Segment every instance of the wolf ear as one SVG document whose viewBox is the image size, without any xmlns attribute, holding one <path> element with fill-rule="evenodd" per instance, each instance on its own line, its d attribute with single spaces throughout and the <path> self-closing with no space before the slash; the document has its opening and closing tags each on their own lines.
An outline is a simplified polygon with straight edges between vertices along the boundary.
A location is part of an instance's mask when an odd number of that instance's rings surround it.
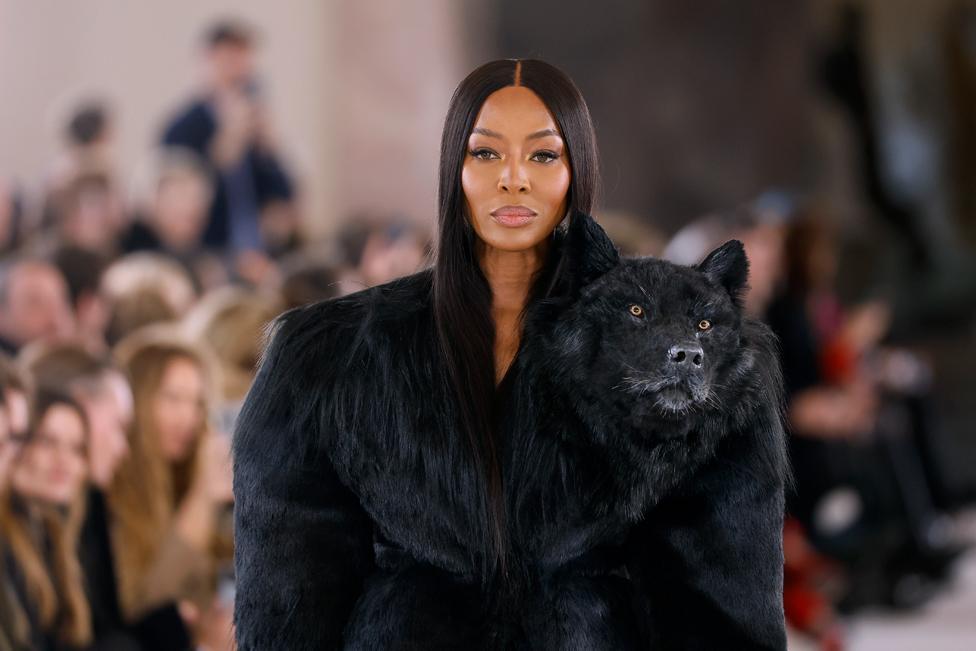
<svg viewBox="0 0 976 651">
<path fill-rule="evenodd" d="M 743 294 L 747 286 L 749 263 L 742 243 L 737 240 L 731 240 L 707 255 L 705 259 L 696 267 L 712 281 L 725 288 L 735 303 L 741 307 Z"/>
<path fill-rule="evenodd" d="M 580 211 L 571 214 L 568 229 L 568 245 L 571 249 L 571 256 L 575 264 L 578 286 L 582 287 L 595 280 L 619 264 L 620 256 L 616 247 L 599 224 L 589 215 Z"/>
</svg>

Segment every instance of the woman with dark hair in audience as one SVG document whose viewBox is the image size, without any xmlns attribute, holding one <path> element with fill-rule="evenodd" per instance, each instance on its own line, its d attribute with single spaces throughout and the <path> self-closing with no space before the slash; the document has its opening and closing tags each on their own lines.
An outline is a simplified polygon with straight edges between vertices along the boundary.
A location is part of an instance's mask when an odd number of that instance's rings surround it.
<svg viewBox="0 0 976 651">
<path fill-rule="evenodd" d="M 86 516 L 80 532 L 79 555 L 92 617 L 93 644 L 90 651 L 133 651 L 154 649 L 179 650 L 187 648 L 191 642 L 184 633 L 175 638 L 166 634 L 170 629 L 182 630 L 181 619 L 174 605 L 162 606 L 129 625 L 124 620 L 119 606 L 118 589 L 110 531 L 111 516 L 105 495 L 120 465 L 128 455 L 128 431 L 132 418 L 132 394 L 124 374 L 105 360 L 89 353 L 79 344 L 61 343 L 28 348 L 21 356 L 21 361 L 37 385 L 69 394 L 83 408 L 90 427 L 88 451 L 89 480 L 86 492 Z"/>
<path fill-rule="evenodd" d="M 11 477 L 11 490 L 0 503 L 0 532 L 8 547 L 13 583 L 28 622 L 32 648 L 41 651 L 82 648 L 91 642 L 91 621 L 77 551 L 79 532 L 84 515 L 84 485 L 86 474 L 87 423 L 82 408 L 67 395 L 41 389 L 35 396 L 29 428 Z"/>
</svg>

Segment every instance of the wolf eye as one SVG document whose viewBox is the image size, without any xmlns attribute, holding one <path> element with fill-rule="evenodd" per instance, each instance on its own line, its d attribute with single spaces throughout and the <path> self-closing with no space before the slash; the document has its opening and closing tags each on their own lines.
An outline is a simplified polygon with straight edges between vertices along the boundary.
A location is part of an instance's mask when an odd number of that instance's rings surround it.
<svg viewBox="0 0 976 651">
<path fill-rule="evenodd" d="M 709 330 L 712 326 L 711 322 L 707 320 L 701 320 L 698 325 L 699 329 L 703 331 Z"/>
<path fill-rule="evenodd" d="M 643 317 L 644 311 L 642 307 L 636 304 L 632 304 L 629 309 L 630 313 L 636 317 Z"/>
</svg>

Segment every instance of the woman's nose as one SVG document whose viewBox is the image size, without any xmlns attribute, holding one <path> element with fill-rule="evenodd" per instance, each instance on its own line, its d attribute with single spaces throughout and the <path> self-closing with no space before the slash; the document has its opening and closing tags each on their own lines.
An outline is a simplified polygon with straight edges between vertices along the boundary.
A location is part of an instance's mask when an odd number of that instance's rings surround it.
<svg viewBox="0 0 976 651">
<path fill-rule="evenodd" d="M 523 165 L 518 158 L 514 157 L 505 166 L 499 179 L 498 189 L 503 192 L 511 192 L 524 193 L 530 191 L 530 184 Z"/>
</svg>

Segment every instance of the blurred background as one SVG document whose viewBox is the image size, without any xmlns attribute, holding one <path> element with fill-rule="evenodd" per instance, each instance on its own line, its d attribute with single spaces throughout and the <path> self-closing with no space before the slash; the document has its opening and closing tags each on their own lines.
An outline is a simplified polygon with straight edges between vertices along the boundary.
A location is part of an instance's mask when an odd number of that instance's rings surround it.
<svg viewBox="0 0 976 651">
<path fill-rule="evenodd" d="M 535 56 L 563 68 L 580 86 L 595 120 L 604 176 L 596 216 L 623 252 L 693 263 L 732 236 L 744 241 L 753 267 L 747 309 L 781 337 L 796 484 L 787 504 L 785 604 L 793 649 L 976 649 L 976 435 L 976 0 L 606 0 L 598 5 L 580 0 L 249 1 L 0 1 L 0 490 L 0 648 L 229 649 L 233 597 L 229 433 L 254 372 L 265 324 L 284 308 L 355 291 L 421 269 L 431 248 L 440 131 L 453 88 L 472 68 L 492 58 Z"/>
</svg>

